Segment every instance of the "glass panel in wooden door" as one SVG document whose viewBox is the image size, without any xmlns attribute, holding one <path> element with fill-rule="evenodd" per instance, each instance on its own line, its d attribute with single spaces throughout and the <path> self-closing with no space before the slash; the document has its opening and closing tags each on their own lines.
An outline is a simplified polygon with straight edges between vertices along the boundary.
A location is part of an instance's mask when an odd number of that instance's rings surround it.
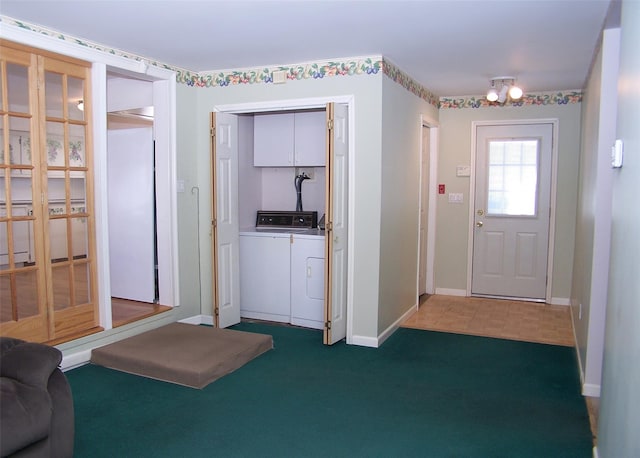
<svg viewBox="0 0 640 458">
<path fill-rule="evenodd" d="M 37 98 L 33 83 L 37 77 L 36 60 L 31 54 L 2 46 L 0 52 L 0 335 L 16 337 L 32 341 L 46 341 L 50 338 L 45 289 L 44 265 L 40 205 L 34 205 L 34 197 L 41 194 L 38 176 L 34 171 L 38 166 L 38 156 L 33 152 L 38 150 L 37 113 Z"/>
<path fill-rule="evenodd" d="M 91 189 L 89 169 L 88 124 L 85 113 L 78 105 L 81 100 L 86 108 L 86 103 L 88 68 L 43 57 L 45 90 L 44 105 L 46 146 L 43 150 L 42 160 L 46 165 L 46 184 L 45 188 L 48 267 L 48 298 L 53 310 L 54 322 L 54 340 L 64 339 L 69 336 L 80 335 L 97 326 L 97 307 L 95 289 L 95 252 L 92 248 L 93 221 L 90 195 Z"/>
</svg>

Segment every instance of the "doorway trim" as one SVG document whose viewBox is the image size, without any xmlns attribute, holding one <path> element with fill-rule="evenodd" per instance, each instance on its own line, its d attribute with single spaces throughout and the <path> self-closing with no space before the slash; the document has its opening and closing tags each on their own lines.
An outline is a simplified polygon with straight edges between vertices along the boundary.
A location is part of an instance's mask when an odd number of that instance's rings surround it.
<svg viewBox="0 0 640 458">
<path fill-rule="evenodd" d="M 97 267 L 99 295 L 99 318 L 101 326 L 106 330 L 113 329 L 111 301 L 108 219 L 107 178 L 107 73 L 112 72 L 128 77 L 153 83 L 154 127 L 154 136 L 156 148 L 156 160 L 157 200 L 165 204 L 158 206 L 158 245 L 164 248 L 158 252 L 160 295 L 163 305 L 175 307 L 180 305 L 177 215 L 176 171 L 177 167 L 176 148 L 176 81 L 174 72 L 153 67 L 146 69 L 144 73 L 132 72 L 122 68 L 94 62 L 92 70 L 92 87 L 94 126 L 94 150 L 96 229 L 96 248 L 101 255 L 97 261 Z"/>
<path fill-rule="evenodd" d="M 353 201 L 355 182 L 354 164 L 355 138 L 355 95 L 344 95 L 342 96 L 335 96 L 294 99 L 287 99 L 229 104 L 214 105 L 211 111 L 216 112 L 224 112 L 232 114 L 252 113 L 287 110 L 319 108 L 326 108 L 327 103 L 339 103 L 348 105 L 348 128 L 349 136 L 348 141 L 350 153 L 348 159 L 348 194 L 347 198 L 348 206 L 348 247 L 354 247 L 354 210 Z M 353 289 L 353 272 L 354 266 L 353 249 L 347 251 L 347 307 L 346 344 L 353 344 Z"/>
<path fill-rule="evenodd" d="M 532 124 L 552 124 L 552 154 L 549 234 L 547 265 L 547 280 L 545 298 L 545 302 L 550 304 L 552 300 L 553 266 L 554 258 L 555 236 L 557 177 L 558 145 L 558 126 L 559 122 L 557 118 L 541 118 L 537 119 L 500 120 L 488 121 L 472 121 L 471 132 L 472 139 L 471 144 L 471 174 L 469 194 L 469 212 L 467 254 L 467 277 L 466 296 L 471 296 L 473 252 L 473 245 L 475 209 L 474 210 L 476 176 L 475 172 L 477 148 L 477 128 L 483 126 L 502 126 Z"/>
<path fill-rule="evenodd" d="M 420 116 L 420 138 L 419 143 L 420 171 L 422 170 L 423 150 L 424 146 L 423 141 L 422 129 L 426 127 L 430 129 L 429 147 L 429 184 L 427 208 L 427 225 L 426 268 L 427 272 L 426 279 L 426 294 L 435 294 L 435 252 L 436 230 L 437 183 L 439 132 L 440 124 L 430 117 L 422 114 Z M 418 298 L 420 289 L 419 280 L 420 282 L 420 254 L 418 254 L 417 285 L 416 297 Z M 422 201 L 422 192 L 420 192 L 418 203 L 418 216 L 420 216 Z M 420 220 L 419 218 L 418 233 L 418 248 L 420 245 Z M 423 177 L 421 171 L 419 181 L 421 191 Z M 416 308 L 420 305 L 417 299 Z"/>
</svg>

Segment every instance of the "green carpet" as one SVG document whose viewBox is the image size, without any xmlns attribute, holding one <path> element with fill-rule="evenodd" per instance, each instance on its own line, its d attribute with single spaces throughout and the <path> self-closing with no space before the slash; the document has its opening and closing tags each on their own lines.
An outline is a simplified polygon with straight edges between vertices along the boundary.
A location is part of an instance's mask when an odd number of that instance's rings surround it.
<svg viewBox="0 0 640 458">
<path fill-rule="evenodd" d="M 233 328 L 273 335 L 275 348 L 201 390 L 189 388 L 89 365 L 66 372 L 74 395 L 76 418 L 76 457 L 329 457 L 591 457 L 592 442 L 586 406 L 580 392 L 575 353 L 573 348 L 406 329 L 400 329 L 378 349 L 348 346 L 342 342 L 330 348 L 322 345 L 320 331 L 247 323 Z"/>
</svg>

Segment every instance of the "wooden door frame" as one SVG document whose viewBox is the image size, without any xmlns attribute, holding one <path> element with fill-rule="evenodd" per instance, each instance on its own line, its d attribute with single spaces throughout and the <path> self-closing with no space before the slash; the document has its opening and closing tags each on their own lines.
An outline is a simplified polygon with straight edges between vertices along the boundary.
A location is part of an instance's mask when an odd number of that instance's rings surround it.
<svg viewBox="0 0 640 458">
<path fill-rule="evenodd" d="M 498 120 L 488 121 L 473 121 L 471 128 L 471 173 L 469 186 L 468 213 L 469 220 L 468 225 L 467 264 L 467 277 L 466 296 L 471 296 L 472 282 L 472 274 L 475 210 L 476 160 L 477 152 L 477 128 L 485 126 L 510 126 L 532 124 L 552 124 L 552 150 L 550 204 L 549 234 L 547 264 L 547 280 L 545 298 L 545 303 L 551 303 L 552 299 L 553 268 L 555 241 L 557 179 L 558 145 L 558 128 L 559 122 L 557 118 L 542 118 L 537 119 Z"/>
<path fill-rule="evenodd" d="M 349 152 L 355 151 L 354 145 L 355 107 L 355 97 L 351 94 L 341 96 L 274 100 L 263 102 L 255 102 L 215 105 L 211 112 L 224 112 L 232 114 L 253 113 L 275 111 L 319 108 L 325 109 L 328 102 L 348 105 L 349 133 Z M 353 344 L 353 273 L 354 269 L 353 250 L 348 250 L 347 257 L 347 319 L 346 340 L 347 344 Z M 354 221 L 354 210 L 352 202 L 354 193 L 354 155 L 350 154 L 348 160 L 348 221 Z M 354 247 L 354 231 L 349 229 L 347 247 Z M 208 205 L 205 201 L 202 205 Z"/>
</svg>

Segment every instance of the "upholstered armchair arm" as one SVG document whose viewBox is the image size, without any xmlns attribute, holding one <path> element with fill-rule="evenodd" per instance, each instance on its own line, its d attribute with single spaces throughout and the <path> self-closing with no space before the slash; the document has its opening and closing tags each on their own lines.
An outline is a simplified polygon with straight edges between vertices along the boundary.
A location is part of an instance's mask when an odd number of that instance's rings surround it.
<svg viewBox="0 0 640 458">
<path fill-rule="evenodd" d="M 20 382 L 46 391 L 49 378 L 53 372 L 58 366 L 62 359 L 62 354 L 58 349 L 44 345 L 26 342 L 16 339 L 5 337 L 1 337 L 0 342 L 0 376 L 14 379 Z"/>
</svg>

